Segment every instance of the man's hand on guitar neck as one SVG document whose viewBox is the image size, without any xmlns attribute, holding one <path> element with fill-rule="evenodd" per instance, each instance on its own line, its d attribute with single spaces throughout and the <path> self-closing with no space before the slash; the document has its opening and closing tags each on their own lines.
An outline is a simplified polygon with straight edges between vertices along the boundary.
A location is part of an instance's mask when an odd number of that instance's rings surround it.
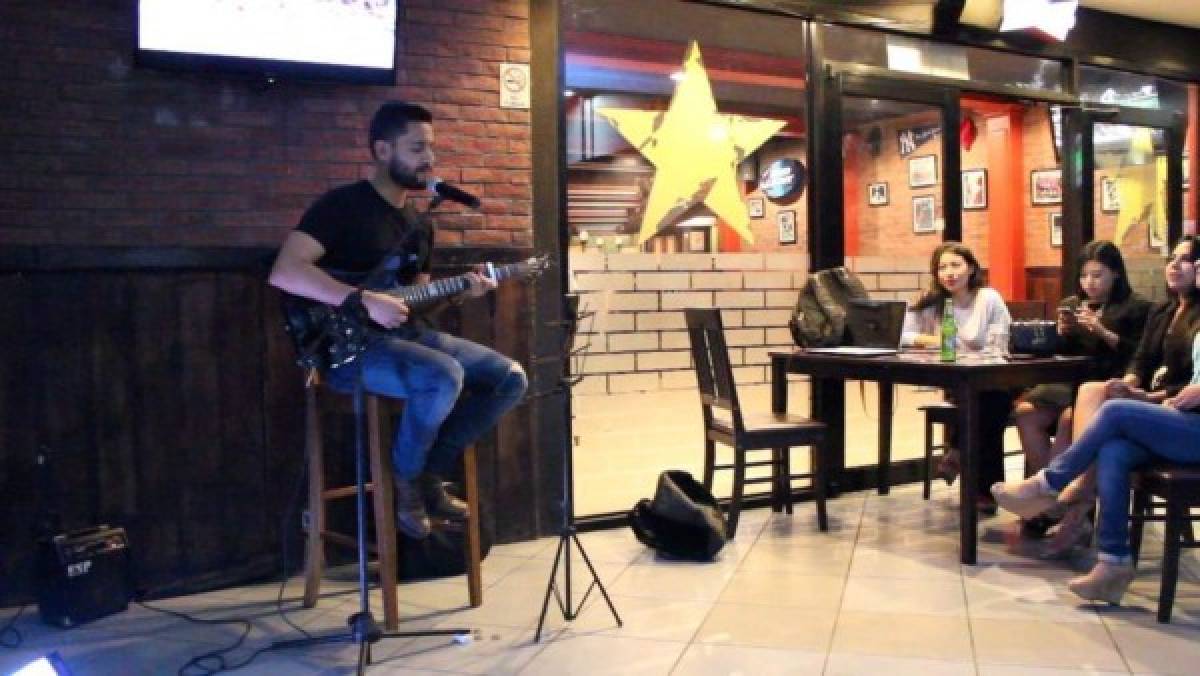
<svg viewBox="0 0 1200 676">
<path fill-rule="evenodd" d="M 372 321 L 381 326 L 388 329 L 396 328 L 408 321 L 409 313 L 409 308 L 403 300 L 387 294 L 370 291 L 362 291 L 362 301 Z"/>
<path fill-rule="evenodd" d="M 468 298 L 477 298 L 483 296 L 488 292 L 497 288 L 498 284 L 496 280 L 486 275 L 487 267 L 485 264 L 477 264 L 473 270 L 466 273 L 465 277 L 468 283 L 468 288 L 455 299 L 456 304 L 461 304 L 462 301 Z"/>
</svg>

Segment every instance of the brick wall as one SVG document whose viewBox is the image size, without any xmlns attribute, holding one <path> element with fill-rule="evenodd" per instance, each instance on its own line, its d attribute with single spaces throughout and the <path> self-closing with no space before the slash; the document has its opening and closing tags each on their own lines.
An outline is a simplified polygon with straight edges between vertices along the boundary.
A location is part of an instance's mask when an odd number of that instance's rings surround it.
<svg viewBox="0 0 1200 676">
<path fill-rule="evenodd" d="M 364 131 L 370 115 L 382 100 L 401 98 L 429 106 L 438 119 L 438 174 L 485 197 L 483 214 L 464 214 L 450 205 L 439 235 L 442 245 L 528 245 L 531 241 L 529 112 L 498 108 L 498 63 L 530 61 L 527 0 L 404 0 L 398 35 L 398 74 L 396 87 L 286 83 L 271 85 L 225 75 L 154 71 L 133 65 L 136 6 L 132 1 L 5 0 L 0 11 L 0 156 L 0 244 L 143 245 L 275 245 L 317 194 L 365 175 L 369 160 Z"/>
<path fill-rule="evenodd" d="M 786 324 L 807 274 L 807 255 L 792 253 L 653 254 L 614 254 L 570 252 L 571 288 L 581 293 L 581 308 L 596 313 L 582 323 L 576 346 L 588 345 L 587 356 L 573 367 L 586 376 L 575 393 L 611 393 L 695 387 L 683 312 L 686 307 L 720 307 L 737 382 L 745 384 L 768 382 L 768 351 L 793 345 Z"/>
<path fill-rule="evenodd" d="M 769 382 L 768 352 L 794 345 L 786 325 L 808 272 L 806 255 L 772 252 L 723 254 L 608 254 L 573 250 L 570 255 L 571 289 L 581 294 L 581 309 L 596 313 L 582 323 L 575 347 L 588 346 L 585 357 L 572 366 L 586 378 L 573 390 L 578 393 L 610 393 L 695 388 L 682 309 L 689 307 L 720 307 L 735 374 L 740 385 Z M 929 283 L 928 260 L 919 256 L 895 257 L 860 256 L 846 261 L 860 276 L 873 298 L 911 300 Z"/>
</svg>

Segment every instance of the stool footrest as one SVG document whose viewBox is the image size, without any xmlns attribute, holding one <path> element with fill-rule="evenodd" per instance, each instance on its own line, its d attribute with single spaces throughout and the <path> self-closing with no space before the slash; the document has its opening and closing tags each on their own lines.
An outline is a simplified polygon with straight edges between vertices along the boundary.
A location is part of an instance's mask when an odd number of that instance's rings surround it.
<svg viewBox="0 0 1200 676">
<path fill-rule="evenodd" d="M 324 490 L 321 495 L 323 499 L 336 499 L 356 496 L 357 490 L 355 486 L 354 485 Z M 375 489 L 373 483 L 367 483 L 364 487 L 369 494 Z"/>
</svg>

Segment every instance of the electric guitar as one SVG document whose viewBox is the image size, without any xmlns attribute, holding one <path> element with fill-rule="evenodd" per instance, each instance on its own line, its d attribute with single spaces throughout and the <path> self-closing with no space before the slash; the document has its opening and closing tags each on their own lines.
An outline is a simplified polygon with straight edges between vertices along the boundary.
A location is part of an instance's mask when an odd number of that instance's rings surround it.
<svg viewBox="0 0 1200 676">
<path fill-rule="evenodd" d="M 297 363 L 304 368 L 336 369 L 352 362 L 379 336 L 409 336 L 414 329 L 407 323 L 394 329 L 385 329 L 372 322 L 359 293 L 351 293 L 340 306 L 333 306 L 290 294 L 283 294 L 285 328 L 297 350 Z M 426 283 L 381 289 L 366 289 L 401 299 L 412 309 L 419 309 L 464 292 L 470 287 L 468 273 Z M 484 276 L 500 282 L 516 278 L 531 278 L 548 268 L 548 255 L 543 255 L 512 264 L 496 265 L 486 262 Z"/>
</svg>

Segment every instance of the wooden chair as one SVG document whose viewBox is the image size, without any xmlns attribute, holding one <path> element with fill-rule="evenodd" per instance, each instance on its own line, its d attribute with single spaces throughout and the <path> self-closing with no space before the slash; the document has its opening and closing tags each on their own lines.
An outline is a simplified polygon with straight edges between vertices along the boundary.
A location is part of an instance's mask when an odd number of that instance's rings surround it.
<svg viewBox="0 0 1200 676">
<path fill-rule="evenodd" d="M 745 415 L 740 406 L 719 310 L 690 308 L 685 310 L 691 350 L 699 386 L 704 424 L 705 447 L 704 484 L 711 492 L 715 470 L 733 469 L 732 493 L 728 514 L 729 537 L 734 538 L 746 484 L 770 482 L 773 509 L 792 513 L 793 498 L 791 484 L 794 479 L 810 479 L 815 494 L 819 530 L 828 531 L 825 485 L 824 460 L 821 450 L 827 428 L 823 423 L 792 415 L 775 413 Z M 811 473 L 793 475 L 790 470 L 790 449 L 794 446 L 810 446 Z M 719 442 L 733 448 L 733 464 L 715 465 L 715 446 Z M 771 476 L 746 479 L 746 467 L 771 466 Z M 746 453 L 757 450 L 770 451 L 770 460 L 747 462 Z"/>
<path fill-rule="evenodd" d="M 307 524 L 304 607 L 313 608 L 318 600 L 325 561 L 324 544 L 329 543 L 355 549 L 358 543 L 354 536 L 328 530 L 326 502 L 341 498 L 353 498 L 356 494 L 356 486 L 326 487 L 325 480 L 321 420 L 321 399 L 336 397 L 349 402 L 352 397 L 337 393 L 323 386 L 317 378 L 310 378 L 306 386 L 305 441 L 308 469 L 308 501 L 309 519 Z M 367 393 L 366 402 L 368 456 L 371 482 L 367 484 L 374 516 L 376 540 L 368 550 L 377 557 L 385 627 L 389 631 L 397 630 L 399 622 L 397 593 L 398 555 L 395 515 L 393 474 L 390 449 L 383 441 L 379 397 Z M 464 481 L 469 514 L 466 525 L 466 558 L 469 599 L 472 607 L 482 605 L 482 588 L 478 491 L 474 445 L 464 451 Z"/>
<path fill-rule="evenodd" d="M 1013 320 L 1042 320 L 1047 319 L 1046 312 L 1047 305 L 1045 301 L 1039 300 L 1020 300 L 1016 301 L 1006 301 L 1006 305 Z"/>
<path fill-rule="evenodd" d="M 1196 541 L 1192 529 L 1193 520 L 1189 509 L 1200 505 L 1200 465 L 1161 464 L 1142 469 L 1134 473 L 1134 498 L 1131 513 L 1130 545 L 1135 566 L 1139 558 L 1146 521 L 1164 521 L 1164 550 L 1157 617 L 1160 623 L 1170 623 L 1178 578 L 1181 549 L 1200 547 Z M 1157 514 L 1155 510 L 1165 508 L 1165 514 Z M 1154 497 L 1162 498 L 1161 502 L 1153 500 Z"/>
<path fill-rule="evenodd" d="M 938 402 L 917 407 L 924 415 L 924 459 L 922 469 L 923 499 L 930 499 L 932 481 L 931 476 L 934 459 L 934 451 L 940 451 L 944 454 L 949 448 L 948 441 L 952 430 L 957 420 L 957 408 L 952 402 Z M 933 440 L 934 425 L 941 425 L 943 442 L 936 445 Z M 1004 457 L 1023 455 L 1023 450 L 1019 449 L 1005 452 Z M 1007 426 L 1015 425 L 1015 420 L 1010 416 Z M 1030 474 L 1027 466 L 1024 475 Z"/>
</svg>

